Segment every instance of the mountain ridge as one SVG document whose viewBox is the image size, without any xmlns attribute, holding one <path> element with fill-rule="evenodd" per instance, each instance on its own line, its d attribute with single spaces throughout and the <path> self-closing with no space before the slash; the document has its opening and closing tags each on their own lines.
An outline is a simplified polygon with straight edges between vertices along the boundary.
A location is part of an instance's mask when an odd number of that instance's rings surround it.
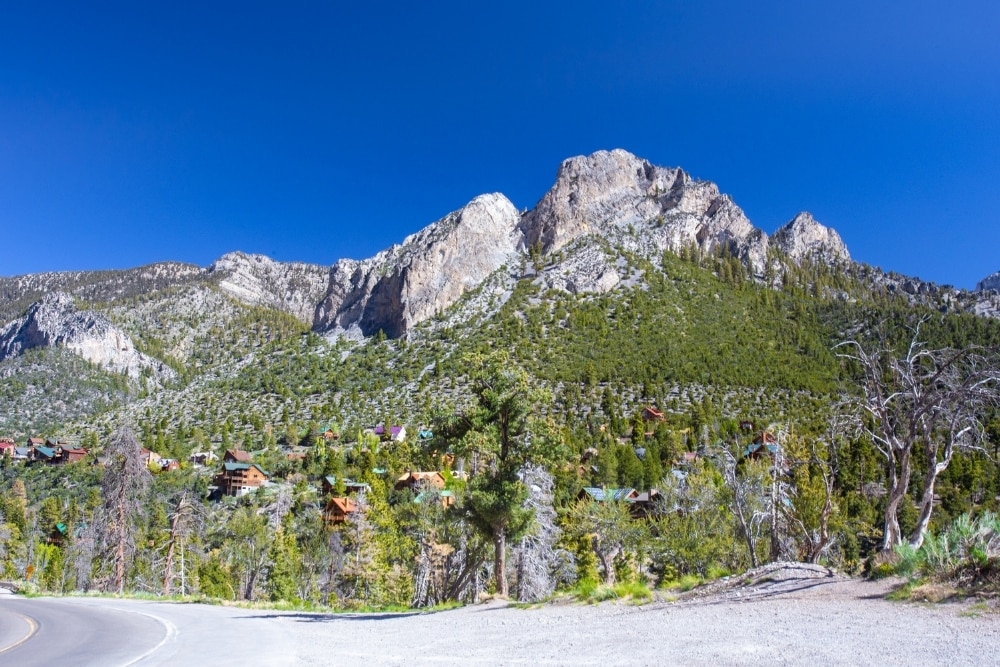
<svg viewBox="0 0 1000 667">
<path fill-rule="evenodd" d="M 391 338 L 403 337 L 415 326 L 443 312 L 505 265 L 513 277 L 530 274 L 539 258 L 560 258 L 544 277 L 547 287 L 577 294 L 606 292 L 638 279 L 626 256 L 633 254 L 654 261 L 663 252 L 681 253 L 689 249 L 705 254 L 729 254 L 747 266 L 756 281 L 774 284 L 790 266 L 812 261 L 858 271 L 880 289 L 917 302 L 993 317 L 1000 316 L 999 278 L 986 278 L 974 294 L 855 264 L 839 234 L 802 211 L 769 235 L 753 225 L 732 199 L 711 182 L 695 180 L 681 169 L 657 166 L 620 148 L 566 159 L 559 165 L 554 182 L 532 209 L 521 212 L 501 193 L 484 194 L 366 260 L 340 259 L 328 267 L 300 262 L 280 262 L 265 256 L 233 251 L 204 268 L 176 262 L 162 262 L 125 270 L 42 273 L 0 279 L 0 325 L 7 326 L 56 291 L 88 305 L 117 302 L 131 297 L 194 284 L 206 285 L 243 304 L 268 308 L 291 315 L 314 331 L 328 337 L 360 340 L 382 333 Z M 498 309 L 511 290 L 510 282 L 482 307 Z M 25 347 L 8 345 L 7 356 Z M 72 318 L 72 309 L 56 310 Z"/>
</svg>

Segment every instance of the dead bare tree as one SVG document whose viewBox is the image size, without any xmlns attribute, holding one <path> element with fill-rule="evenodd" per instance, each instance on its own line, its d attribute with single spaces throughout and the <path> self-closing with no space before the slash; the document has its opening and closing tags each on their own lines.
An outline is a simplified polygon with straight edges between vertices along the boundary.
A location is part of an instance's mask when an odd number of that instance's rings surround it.
<svg viewBox="0 0 1000 667">
<path fill-rule="evenodd" d="M 538 465 L 529 465 L 522 469 L 520 476 L 530 491 L 524 505 L 534 514 L 534 528 L 522 538 L 515 550 L 514 556 L 517 572 L 517 598 L 522 601 L 536 601 L 544 599 L 554 592 L 562 567 L 572 556 L 564 550 L 556 547 L 562 532 L 557 524 L 557 517 L 553 502 L 554 477 L 543 467 Z"/>
<path fill-rule="evenodd" d="M 757 466 L 752 469 L 739 470 L 739 462 L 735 454 L 722 446 L 722 469 L 724 481 L 729 491 L 730 508 L 737 522 L 739 532 L 745 540 L 752 568 L 757 568 L 760 564 L 756 548 L 763 533 L 763 528 L 768 522 L 770 514 L 764 471 Z"/>
<path fill-rule="evenodd" d="M 906 353 L 900 358 L 883 344 L 868 348 L 856 340 L 840 344 L 841 356 L 857 363 L 863 376 L 862 392 L 857 409 L 869 418 L 863 421 L 865 430 L 885 460 L 887 477 L 887 502 L 884 519 L 883 550 L 890 550 L 904 541 L 897 515 L 899 507 L 906 497 L 913 468 L 914 453 L 921 452 L 926 466 L 922 482 L 919 519 L 907 541 L 916 548 L 922 544 L 932 513 L 936 479 L 948 468 L 956 451 L 976 448 L 985 436 L 981 418 L 989 407 L 998 404 L 1000 372 L 994 362 L 977 349 L 929 349 L 919 335 L 922 322 L 917 324 Z"/>
<path fill-rule="evenodd" d="M 111 574 L 102 580 L 104 590 L 123 593 L 127 571 L 135 555 L 135 536 L 138 528 L 136 519 L 141 512 L 151 476 L 142 459 L 138 441 L 131 427 L 121 426 L 112 436 L 104 450 L 103 455 L 105 461 L 101 484 L 102 504 L 99 511 L 97 530 L 99 549 L 105 563 L 111 564 Z"/>
<path fill-rule="evenodd" d="M 192 529 L 197 527 L 204 520 L 204 510 L 201 505 L 193 501 L 190 494 L 185 492 L 178 499 L 169 517 L 170 525 L 164 565 L 163 595 L 170 595 L 172 586 L 178 575 L 174 571 L 175 556 L 179 553 L 180 561 L 180 589 L 182 596 L 186 591 L 185 548 Z"/>
</svg>

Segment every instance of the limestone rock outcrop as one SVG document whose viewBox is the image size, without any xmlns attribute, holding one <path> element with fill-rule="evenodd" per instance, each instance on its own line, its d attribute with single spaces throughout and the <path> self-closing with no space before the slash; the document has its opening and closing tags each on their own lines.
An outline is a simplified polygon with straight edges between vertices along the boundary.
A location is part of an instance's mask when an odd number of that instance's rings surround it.
<svg viewBox="0 0 1000 667">
<path fill-rule="evenodd" d="M 486 277 L 508 262 L 520 260 L 518 249 L 522 242 L 518 226 L 520 215 L 515 206 L 500 193 L 478 196 L 461 209 L 446 216 L 396 245 L 366 260 L 340 260 L 332 268 L 326 295 L 316 311 L 314 330 L 353 337 L 370 336 L 382 331 L 389 337 L 402 336 L 410 327 L 453 305 L 466 291 L 477 288 Z"/>
<path fill-rule="evenodd" d="M 161 362 L 138 351 L 130 337 L 98 312 L 77 310 L 71 296 L 62 292 L 53 292 L 31 306 L 24 315 L 0 329 L 0 360 L 20 354 L 30 349 L 40 347 L 62 347 L 107 370 L 137 378 L 147 369 L 160 379 L 168 379 L 176 373 Z"/>
<path fill-rule="evenodd" d="M 796 262 L 801 262 L 807 259 L 828 263 L 850 262 L 850 257 L 846 245 L 835 230 L 816 221 L 809 212 L 801 212 L 775 232 L 771 239 L 774 244 L 791 259 Z"/>
<path fill-rule="evenodd" d="M 306 263 L 278 262 L 263 255 L 233 252 L 225 255 L 213 263 L 207 270 L 209 275 L 218 277 L 219 288 L 239 301 L 253 305 L 265 306 L 289 313 L 306 323 L 312 323 L 316 307 L 326 292 L 329 274 L 329 268 Z"/>
<path fill-rule="evenodd" d="M 545 252 L 556 251 L 582 235 L 593 233 L 606 235 L 618 229 L 641 227 L 658 248 L 677 250 L 688 245 L 696 245 L 709 252 L 724 245 L 735 255 L 747 260 L 757 271 L 761 271 L 767 255 L 767 236 L 753 226 L 739 207 L 713 183 L 694 180 L 681 169 L 658 167 L 623 150 L 617 149 L 567 159 L 559 168 L 555 184 L 523 219 L 521 224 L 526 246 L 538 248 Z"/>
</svg>

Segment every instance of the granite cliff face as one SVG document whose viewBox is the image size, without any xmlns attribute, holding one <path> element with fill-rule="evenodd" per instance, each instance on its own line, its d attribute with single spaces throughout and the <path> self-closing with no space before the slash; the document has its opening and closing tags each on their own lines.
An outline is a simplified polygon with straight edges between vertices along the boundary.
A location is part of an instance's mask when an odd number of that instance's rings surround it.
<svg viewBox="0 0 1000 667">
<path fill-rule="evenodd" d="M 281 263 L 262 255 L 233 252 L 225 255 L 212 264 L 207 270 L 208 275 L 216 277 L 220 289 L 239 301 L 252 305 L 264 306 L 289 313 L 306 323 L 311 323 L 318 303 L 323 297 L 327 287 L 329 271 L 326 267 L 304 263 Z"/>
<path fill-rule="evenodd" d="M 529 258 L 562 253 L 557 271 L 549 271 L 544 281 L 551 287 L 576 292 L 607 292 L 628 278 L 620 260 L 600 247 L 604 242 L 651 257 L 668 250 L 697 247 L 708 253 L 723 247 L 762 275 L 770 246 L 767 234 L 753 226 L 739 207 L 713 183 L 696 181 L 680 169 L 660 168 L 621 149 L 567 159 L 559 168 L 554 184 L 533 209 L 521 215 L 502 194 L 485 195 L 393 247 L 367 260 L 341 260 L 334 265 L 325 297 L 317 309 L 313 328 L 322 333 L 360 338 L 382 331 L 391 338 L 403 335 L 416 324 L 446 309 L 501 266 L 527 262 Z M 786 234 L 796 254 L 802 229 L 827 229 L 815 223 L 811 226 L 804 220 Z M 817 239 L 802 237 L 804 246 L 822 245 Z M 831 254 L 847 257 L 842 242 Z"/>
<path fill-rule="evenodd" d="M 16 319 L 0 330 L 0 361 L 36 347 L 59 347 L 64 348 L 109 371 L 139 378 L 146 369 L 160 379 L 169 379 L 175 375 L 174 371 L 159 361 L 139 352 L 130 338 L 101 314 L 91 311 L 78 311 L 71 296 L 61 292 L 53 292 L 31 306 L 23 317 Z"/>
<path fill-rule="evenodd" d="M 520 260 L 517 250 L 522 241 L 518 228 L 520 216 L 513 204 L 500 193 L 478 196 L 468 204 L 394 246 L 366 260 L 341 260 L 332 267 L 326 296 L 317 308 L 314 329 L 331 334 L 340 334 L 355 338 L 374 335 L 380 330 L 390 337 L 402 336 L 411 327 L 452 305 L 467 291 L 478 287 L 486 277 L 508 262 Z"/>
</svg>

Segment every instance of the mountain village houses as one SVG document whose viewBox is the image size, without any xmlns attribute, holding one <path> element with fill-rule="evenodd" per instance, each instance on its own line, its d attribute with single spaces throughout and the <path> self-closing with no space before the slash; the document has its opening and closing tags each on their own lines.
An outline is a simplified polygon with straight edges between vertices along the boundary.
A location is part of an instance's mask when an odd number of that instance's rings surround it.
<svg viewBox="0 0 1000 667">
<path fill-rule="evenodd" d="M 227 449 L 221 458 L 211 450 L 191 452 L 184 462 L 169 458 L 144 447 L 140 449 L 143 464 L 153 472 L 166 473 L 189 467 L 212 475 L 208 486 L 209 498 L 214 500 L 245 495 L 281 482 L 273 482 L 271 473 L 255 460 L 252 453 L 236 448 Z M 389 482 L 394 490 L 415 503 L 434 502 L 448 508 L 456 502 L 453 481 L 464 482 L 469 476 L 460 466 L 459 470 L 404 471 Z M 10 438 L 0 438 L 0 460 L 10 464 L 37 464 L 57 465 L 87 460 L 88 451 L 59 440 L 30 437 L 20 447 Z M 322 518 L 329 527 L 346 521 L 364 505 L 360 497 L 370 488 L 364 483 L 328 474 L 320 480 L 319 489 L 323 503 Z M 577 499 L 600 503 L 611 500 L 626 502 L 634 519 L 642 519 L 653 513 L 662 496 L 657 489 L 609 488 L 587 486 L 580 490 Z M 403 425 L 379 425 L 359 430 L 356 442 L 342 441 L 338 426 L 330 425 L 318 430 L 317 436 L 324 443 L 341 447 L 391 446 L 406 440 L 407 430 Z M 776 454 L 777 442 L 773 434 L 763 431 L 756 436 L 743 454 L 747 459 Z M 289 462 L 303 462 L 314 445 L 286 444 L 281 449 L 281 455 Z M 672 472 L 679 480 L 699 457 L 697 452 L 681 452 Z M 599 450 L 589 447 L 580 456 L 578 472 L 584 476 L 597 469 L 594 464 Z M 648 405 L 641 413 L 644 423 L 650 425 L 664 421 L 664 414 Z M 434 437 L 431 430 L 422 426 L 410 436 L 419 442 L 428 442 Z M 449 468 L 454 461 L 454 457 L 445 454 L 440 461 Z M 390 472 L 382 468 L 374 468 L 371 473 L 384 477 Z"/>
<path fill-rule="evenodd" d="M 36 437 L 28 437 L 23 446 L 18 446 L 13 439 L 5 438 L 0 438 L 0 460 L 15 463 L 40 463 L 55 465 L 82 461 L 88 455 L 88 450 L 84 448 L 72 447 L 66 442 Z"/>
</svg>

